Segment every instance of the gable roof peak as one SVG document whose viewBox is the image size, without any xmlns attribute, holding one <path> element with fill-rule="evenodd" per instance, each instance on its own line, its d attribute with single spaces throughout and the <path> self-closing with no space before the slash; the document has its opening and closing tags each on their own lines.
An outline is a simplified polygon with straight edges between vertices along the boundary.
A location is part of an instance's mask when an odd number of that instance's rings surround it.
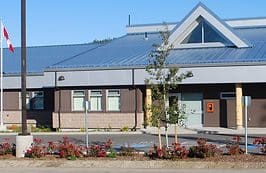
<svg viewBox="0 0 266 173">
<path fill-rule="evenodd" d="M 222 20 L 214 13 L 201 2 L 199 2 L 191 11 L 180 23 L 180 25 L 176 26 L 171 32 L 171 34 L 169 38 L 169 43 L 173 45 L 175 47 L 173 48 L 178 48 L 182 42 L 199 24 L 198 18 L 202 18 L 206 21 L 216 30 L 236 47 L 241 48 L 250 47 L 250 45 L 236 34 L 232 28 Z"/>
</svg>

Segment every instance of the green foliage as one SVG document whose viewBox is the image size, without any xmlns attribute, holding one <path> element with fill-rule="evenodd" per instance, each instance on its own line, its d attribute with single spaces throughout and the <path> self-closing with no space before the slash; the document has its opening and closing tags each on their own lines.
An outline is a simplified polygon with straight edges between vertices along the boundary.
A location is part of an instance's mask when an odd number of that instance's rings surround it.
<svg viewBox="0 0 266 173">
<path fill-rule="evenodd" d="M 178 104 L 177 100 L 175 99 L 174 99 L 167 109 L 167 113 L 169 114 L 169 123 L 172 124 L 177 124 L 182 125 L 184 124 L 184 120 L 188 117 L 185 116 L 186 111 L 185 113 L 186 105 L 184 104 Z"/>
<path fill-rule="evenodd" d="M 127 126 L 125 126 L 121 128 L 120 131 L 123 132 L 128 132 L 129 131 L 129 127 Z"/>
<path fill-rule="evenodd" d="M 116 158 L 116 154 L 117 155 L 115 151 L 112 151 L 106 155 L 108 156 L 106 157 L 111 158 Z"/>
<path fill-rule="evenodd" d="M 182 112 L 180 107 L 179 109 L 177 104 L 166 105 L 166 101 L 168 98 L 169 91 L 176 89 L 179 83 L 184 79 L 193 76 L 192 72 L 190 71 L 183 73 L 179 73 L 179 69 L 177 67 L 167 64 L 167 59 L 173 46 L 169 44 L 169 40 L 170 33 L 166 27 L 166 32 L 161 32 L 162 43 L 153 45 L 154 49 L 151 52 L 149 56 L 148 65 L 146 66 L 146 70 L 151 78 L 145 79 L 145 83 L 151 86 L 152 94 L 152 104 L 148 108 L 152 113 L 151 122 L 153 126 L 158 126 L 158 120 L 165 122 L 169 120 L 166 115 L 175 116 L 176 120 L 174 118 L 170 118 L 172 123 L 172 121 L 178 122 L 184 118 L 183 110 Z"/>
<path fill-rule="evenodd" d="M 44 125 L 42 125 L 37 127 L 31 126 L 31 131 L 34 132 L 50 132 L 53 130 L 49 127 Z"/>
</svg>

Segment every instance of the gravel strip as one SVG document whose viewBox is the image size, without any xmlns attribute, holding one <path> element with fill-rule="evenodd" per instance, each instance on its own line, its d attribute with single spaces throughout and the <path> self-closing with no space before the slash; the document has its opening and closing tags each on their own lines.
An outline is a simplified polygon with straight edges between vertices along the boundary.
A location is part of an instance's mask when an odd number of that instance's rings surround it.
<svg viewBox="0 0 266 173">
<path fill-rule="evenodd" d="M 265 169 L 266 167 L 265 162 L 215 162 L 211 161 L 209 162 L 203 161 L 205 162 L 197 161 L 176 161 L 156 160 L 146 161 L 114 160 L 78 160 L 74 161 L 64 160 L 23 160 L 17 159 L 19 160 L 0 160 L 0 168 L 9 168 L 13 167 L 20 168 L 28 168 L 33 167 L 31 168 L 42 167 L 53 167 L 76 168 L 143 168 L 141 169 L 147 168 L 151 168 L 155 169 L 162 168 L 180 168 L 184 169 L 189 168 L 218 168 L 222 169 L 227 168 L 258 168 Z"/>
</svg>

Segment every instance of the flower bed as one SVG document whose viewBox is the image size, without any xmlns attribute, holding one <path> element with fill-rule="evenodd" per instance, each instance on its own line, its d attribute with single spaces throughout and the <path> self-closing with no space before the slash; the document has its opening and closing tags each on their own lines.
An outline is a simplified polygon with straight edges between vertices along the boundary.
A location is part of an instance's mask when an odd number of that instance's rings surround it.
<svg viewBox="0 0 266 173">
<path fill-rule="evenodd" d="M 239 144 L 241 139 L 238 137 L 234 137 L 233 142 L 227 145 L 227 152 L 222 152 L 216 145 L 207 143 L 206 139 L 201 138 L 197 140 L 197 145 L 187 148 L 178 143 L 174 143 L 171 147 L 167 147 L 163 146 L 162 149 L 155 145 L 148 153 L 143 154 L 139 154 L 134 148 L 130 147 L 121 147 L 119 151 L 115 151 L 112 147 L 112 141 L 108 139 L 105 143 L 91 145 L 87 147 L 81 145 L 77 145 L 71 142 L 68 137 L 63 137 L 63 139 L 59 141 L 55 142 L 52 141 L 45 144 L 39 139 L 35 138 L 32 145 L 25 153 L 25 157 L 30 158 L 38 158 L 45 159 L 49 158 L 49 160 L 62 158 L 70 160 L 83 159 L 107 159 L 112 158 L 125 160 L 139 160 L 160 159 L 183 160 L 187 160 L 191 161 L 200 159 L 208 161 L 209 160 L 229 160 L 236 157 L 243 154 L 244 150 L 240 148 Z M 8 139 L 4 139 L 0 144 L 0 158 L 10 158 L 15 155 L 15 144 L 10 144 Z M 253 157 L 259 160 L 266 161 L 266 151 L 265 147 L 266 143 L 266 138 L 258 138 L 253 141 L 261 150 L 261 155 L 248 155 L 250 157 L 243 157 L 247 155 L 243 155 L 242 159 L 249 159 Z"/>
</svg>

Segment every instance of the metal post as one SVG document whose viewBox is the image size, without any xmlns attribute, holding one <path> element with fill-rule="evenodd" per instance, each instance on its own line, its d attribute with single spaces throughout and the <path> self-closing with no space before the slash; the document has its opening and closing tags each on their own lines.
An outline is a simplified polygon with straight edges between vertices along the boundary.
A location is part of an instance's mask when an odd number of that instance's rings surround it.
<svg viewBox="0 0 266 173">
<path fill-rule="evenodd" d="M 0 66 L 1 70 L 0 74 L 1 72 L 0 76 L 1 74 L 0 78 L 1 96 L 1 116 L 0 114 L 1 118 L 0 116 L 1 125 L 0 123 L 1 131 L 4 125 L 3 122 L 3 43 L 2 45 L 3 37 L 3 28 L 2 19 L 0 19 L 1 21 L 1 32 L 0 36 L 1 42 L 1 58 L 0 62 L 1 60 L 0 64 L 1 64 Z"/>
<path fill-rule="evenodd" d="M 22 107 L 22 135 L 29 135 L 27 131 L 27 118 L 26 99 L 26 0 L 21 0 L 21 91 L 22 101 L 21 99 Z"/>
<path fill-rule="evenodd" d="M 89 144 L 88 146 L 89 141 L 88 134 L 88 111 L 90 106 L 89 105 L 89 101 L 86 101 L 85 104 L 85 124 L 84 124 L 86 135 L 86 146 L 88 149 Z"/>
<path fill-rule="evenodd" d="M 245 154 L 248 154 L 248 146 L 247 148 L 248 144 L 248 110 L 247 112 L 248 108 L 248 96 L 244 96 L 244 101 L 245 105 L 244 103 L 245 107 Z"/>
<path fill-rule="evenodd" d="M 59 99 L 58 103 L 59 101 L 58 106 L 58 128 L 60 131 L 61 127 L 61 89 L 59 89 Z"/>
</svg>

